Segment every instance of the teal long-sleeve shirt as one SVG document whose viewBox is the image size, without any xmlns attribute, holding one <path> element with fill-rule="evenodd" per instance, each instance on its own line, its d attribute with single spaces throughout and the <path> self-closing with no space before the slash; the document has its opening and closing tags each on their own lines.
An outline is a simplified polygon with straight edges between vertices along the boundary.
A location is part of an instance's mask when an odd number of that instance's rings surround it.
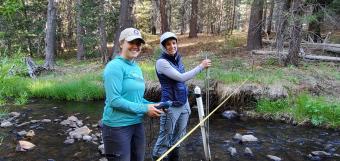
<svg viewBox="0 0 340 161">
<path fill-rule="evenodd" d="M 152 103 L 147 101 L 143 98 L 145 90 L 145 83 L 143 77 L 142 72 L 138 64 L 133 61 L 127 60 L 120 56 L 116 56 L 116 58 L 108 63 L 105 68 L 103 73 L 104 81 L 104 85 L 106 96 L 105 104 L 102 121 L 106 125 L 112 127 L 118 127 L 131 125 L 141 123 L 144 115 L 148 110 L 147 104 Z"/>
</svg>

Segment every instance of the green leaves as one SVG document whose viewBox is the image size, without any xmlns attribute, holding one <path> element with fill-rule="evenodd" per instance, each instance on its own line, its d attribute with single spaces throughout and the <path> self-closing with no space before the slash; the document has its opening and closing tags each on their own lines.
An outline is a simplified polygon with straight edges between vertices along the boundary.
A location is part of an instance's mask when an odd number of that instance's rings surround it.
<svg viewBox="0 0 340 161">
<path fill-rule="evenodd" d="M 20 11 L 23 7 L 23 6 L 20 0 L 6 0 L 2 3 L 4 4 L 1 4 L 0 9 L 0 14 L 9 18 L 11 18 L 11 16 Z"/>
</svg>

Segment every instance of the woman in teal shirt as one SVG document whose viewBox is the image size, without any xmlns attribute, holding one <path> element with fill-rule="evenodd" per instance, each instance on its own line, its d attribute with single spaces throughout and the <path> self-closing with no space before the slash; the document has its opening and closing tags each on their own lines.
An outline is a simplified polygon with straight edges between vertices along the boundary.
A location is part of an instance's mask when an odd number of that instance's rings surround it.
<svg viewBox="0 0 340 161">
<path fill-rule="evenodd" d="M 145 84 L 142 73 L 140 68 L 134 59 L 141 53 L 141 44 L 145 43 L 139 31 L 133 28 L 127 28 L 121 32 L 119 40 L 120 41 L 121 53 L 106 65 L 103 76 L 104 78 L 104 85 L 106 96 L 105 104 L 102 121 L 103 125 L 102 134 L 104 143 L 105 155 L 109 161 L 144 161 L 145 145 L 145 134 L 142 120 L 145 114 L 151 117 L 159 117 L 162 112 L 155 108 L 155 104 L 151 104 L 143 98 L 145 89 Z"/>
</svg>

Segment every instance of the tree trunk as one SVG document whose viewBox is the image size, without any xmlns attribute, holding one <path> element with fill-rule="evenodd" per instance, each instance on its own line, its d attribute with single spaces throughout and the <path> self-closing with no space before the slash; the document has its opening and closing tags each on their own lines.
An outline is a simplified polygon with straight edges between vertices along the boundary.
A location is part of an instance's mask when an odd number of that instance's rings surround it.
<svg viewBox="0 0 340 161">
<path fill-rule="evenodd" d="M 28 20 L 28 17 L 26 8 L 25 1 L 23 0 L 21 0 L 23 7 L 24 14 L 25 20 L 25 26 L 27 34 L 26 32 L 25 36 L 28 44 L 27 49 L 28 53 L 29 51 L 30 56 L 33 56 L 33 54 L 31 50 L 32 50 L 32 45 L 30 36 L 28 36 L 30 29 L 29 31 L 30 27 L 30 20 Z"/>
<path fill-rule="evenodd" d="M 56 13 L 55 0 L 48 0 L 47 20 L 46 27 L 45 47 L 45 62 L 44 67 L 47 69 L 53 69 L 53 68 L 55 64 L 55 60 L 56 44 Z"/>
<path fill-rule="evenodd" d="M 74 24 L 73 17 L 73 12 L 72 12 L 74 5 L 73 0 L 69 0 L 68 3 L 69 3 L 66 7 L 67 17 L 66 15 L 67 19 L 67 32 L 65 42 L 65 47 L 68 51 L 69 50 L 72 48 L 73 36 L 73 28 Z"/>
<path fill-rule="evenodd" d="M 85 51 L 83 39 L 84 37 L 84 29 L 82 25 L 81 20 L 83 13 L 82 6 L 82 0 L 77 0 L 76 4 L 77 8 L 77 59 L 80 60 L 85 60 Z"/>
<path fill-rule="evenodd" d="M 267 22 L 267 31 L 266 31 L 269 36 L 271 34 L 272 22 L 273 13 L 274 5 L 274 0 L 270 0 L 270 8 L 268 17 Z"/>
<path fill-rule="evenodd" d="M 250 50 L 262 48 L 262 37 L 261 35 L 262 27 L 263 5 L 263 0 L 254 0 L 251 7 L 251 13 L 249 25 L 248 29 L 247 44 L 247 49 Z"/>
<path fill-rule="evenodd" d="M 158 0 L 151 0 L 152 5 L 152 9 L 151 22 L 152 20 L 151 31 L 152 35 L 156 35 L 157 29 L 157 21 L 159 9 Z"/>
<path fill-rule="evenodd" d="M 290 38 L 290 47 L 288 53 L 287 59 L 285 60 L 285 64 L 286 66 L 292 64 L 290 65 L 298 66 L 299 60 L 299 56 L 301 41 L 302 37 L 301 32 L 302 34 L 302 24 L 301 19 L 303 11 L 302 10 L 302 0 L 292 0 L 292 2 L 291 13 L 293 22 L 291 27 Z"/>
<path fill-rule="evenodd" d="M 181 35 L 183 35 L 186 31 L 186 25 L 185 21 L 186 23 L 186 17 L 185 15 L 186 11 L 185 13 L 186 1 L 188 0 L 182 0 L 181 9 L 180 7 L 181 22 L 181 29 L 180 27 Z"/>
<path fill-rule="evenodd" d="M 268 0 L 263 0 L 264 2 L 263 14 L 262 23 L 262 29 L 261 34 L 263 30 L 264 31 L 265 31 L 267 18 L 267 7 L 268 5 L 266 1 Z"/>
<path fill-rule="evenodd" d="M 120 9 L 119 20 L 119 24 L 117 28 L 116 27 L 115 36 L 113 49 L 113 53 L 112 57 L 113 57 L 118 54 L 119 54 L 120 50 L 120 48 L 119 44 L 120 44 L 119 40 L 120 32 L 125 29 L 131 27 L 133 27 L 133 8 L 135 1 L 133 0 L 120 0 Z"/>
<path fill-rule="evenodd" d="M 166 10 L 166 0 L 160 0 L 160 7 L 161 23 L 161 33 L 163 33 L 169 31 L 170 31 L 168 22 L 168 18 Z"/>
<path fill-rule="evenodd" d="M 288 20 L 287 13 L 290 6 L 289 0 L 276 0 L 277 8 L 277 17 L 276 24 L 277 28 L 276 39 L 276 48 L 279 59 L 279 61 L 281 65 L 284 65 L 285 56 L 286 55 L 282 54 L 284 47 L 285 36 Z"/>
<path fill-rule="evenodd" d="M 238 0 L 233 0 L 233 10 L 232 23 L 230 35 L 232 35 L 232 33 L 235 28 L 235 24 L 236 10 L 237 2 L 236 1 Z"/>
<path fill-rule="evenodd" d="M 192 0 L 192 6 L 191 4 L 192 8 L 191 12 L 190 27 L 189 38 L 192 38 L 197 37 L 197 17 L 198 7 L 197 3 L 198 5 L 198 0 Z"/>
<path fill-rule="evenodd" d="M 99 9 L 100 14 L 99 21 L 99 28 L 100 42 L 100 50 L 102 59 L 102 63 L 105 64 L 109 61 L 109 58 L 107 48 L 107 37 L 105 27 L 105 13 L 104 6 L 105 0 L 100 0 L 99 3 L 100 11 Z"/>
<path fill-rule="evenodd" d="M 166 7 L 167 15 L 168 19 L 169 31 L 171 31 L 172 19 L 173 15 L 172 17 L 172 5 L 170 0 Z"/>
</svg>

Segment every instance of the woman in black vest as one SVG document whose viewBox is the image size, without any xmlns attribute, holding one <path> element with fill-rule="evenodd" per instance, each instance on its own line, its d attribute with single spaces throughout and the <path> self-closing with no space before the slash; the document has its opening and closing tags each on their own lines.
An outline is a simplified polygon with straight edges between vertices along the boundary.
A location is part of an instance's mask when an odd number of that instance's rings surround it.
<svg viewBox="0 0 340 161">
<path fill-rule="evenodd" d="M 162 54 L 156 63 L 156 72 L 161 85 L 162 95 L 161 102 L 171 101 L 172 103 L 166 114 L 162 114 L 160 118 L 160 130 L 159 135 L 153 150 L 153 159 L 157 159 L 163 154 L 179 140 L 186 132 L 187 123 L 191 112 L 190 107 L 188 101 L 188 89 L 185 82 L 193 78 L 200 72 L 204 69 L 211 66 L 211 62 L 209 59 L 203 60 L 200 64 L 190 71 L 186 72 L 180 55 L 177 50 L 178 49 L 177 42 L 177 38 L 175 34 L 170 32 L 165 32 L 161 37 L 160 41 L 160 45 L 162 50 Z M 175 161 L 179 160 L 179 147 L 176 147 L 173 151 L 168 157 L 163 160 Z"/>
</svg>

